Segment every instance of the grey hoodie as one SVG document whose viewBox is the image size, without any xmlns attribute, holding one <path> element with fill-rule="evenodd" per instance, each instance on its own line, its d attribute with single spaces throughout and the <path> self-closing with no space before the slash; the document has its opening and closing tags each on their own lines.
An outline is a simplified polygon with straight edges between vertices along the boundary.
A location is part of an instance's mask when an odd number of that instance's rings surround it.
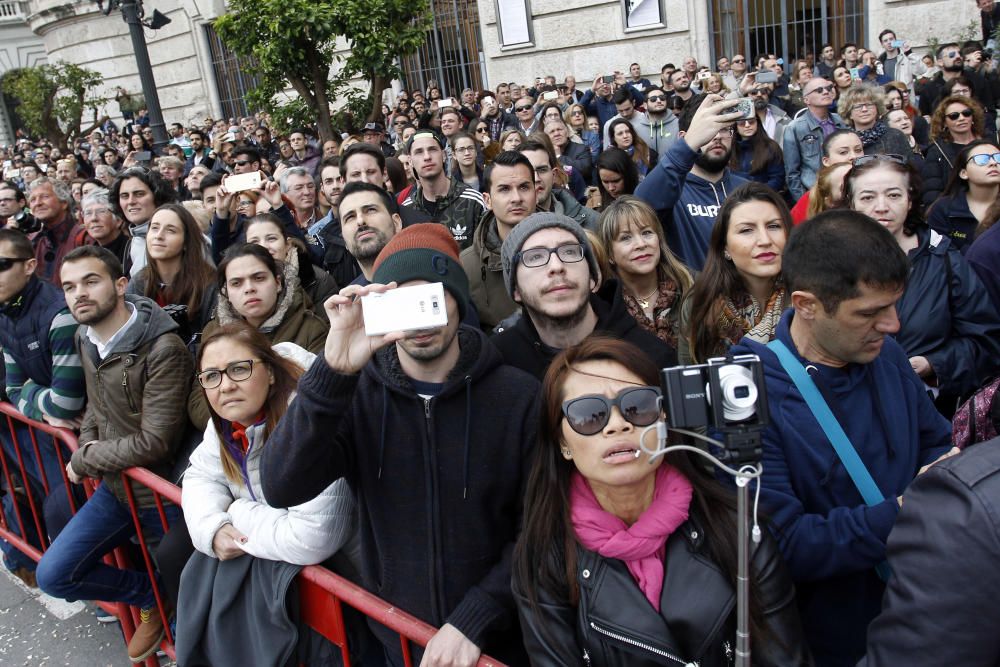
<svg viewBox="0 0 1000 667">
<path fill-rule="evenodd" d="M 647 144 L 650 148 L 656 151 L 658 155 L 663 156 L 669 148 L 678 138 L 678 117 L 668 108 L 662 118 L 658 120 L 652 120 L 646 114 L 633 126 L 637 133 Z"/>
</svg>

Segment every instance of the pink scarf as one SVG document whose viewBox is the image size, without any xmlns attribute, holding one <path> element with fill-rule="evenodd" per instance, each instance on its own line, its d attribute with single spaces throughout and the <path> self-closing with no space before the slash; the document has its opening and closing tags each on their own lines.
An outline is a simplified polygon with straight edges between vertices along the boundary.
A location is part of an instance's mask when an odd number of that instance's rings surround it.
<svg viewBox="0 0 1000 667">
<path fill-rule="evenodd" d="M 655 485 L 652 503 L 632 526 L 627 526 L 624 521 L 601 508 L 589 484 L 579 473 L 575 473 L 571 482 L 570 494 L 571 518 L 576 535 L 584 547 L 606 557 L 624 561 L 633 577 L 653 607 L 659 612 L 664 575 L 665 541 L 687 519 L 693 491 L 690 483 L 678 470 L 664 463 L 656 472 Z"/>
</svg>

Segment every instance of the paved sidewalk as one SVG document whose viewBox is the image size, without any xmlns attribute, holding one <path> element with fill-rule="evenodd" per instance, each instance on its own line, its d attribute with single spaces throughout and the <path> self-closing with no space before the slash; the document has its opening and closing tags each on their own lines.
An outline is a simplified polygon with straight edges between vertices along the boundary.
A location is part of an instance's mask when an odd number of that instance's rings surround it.
<svg viewBox="0 0 1000 667">
<path fill-rule="evenodd" d="M 54 667 L 64 665 L 76 667 L 131 667 L 118 623 L 99 624 L 94 614 L 81 603 L 70 603 L 52 598 L 26 586 L 0 566 L 0 665 L 7 667 Z"/>
</svg>

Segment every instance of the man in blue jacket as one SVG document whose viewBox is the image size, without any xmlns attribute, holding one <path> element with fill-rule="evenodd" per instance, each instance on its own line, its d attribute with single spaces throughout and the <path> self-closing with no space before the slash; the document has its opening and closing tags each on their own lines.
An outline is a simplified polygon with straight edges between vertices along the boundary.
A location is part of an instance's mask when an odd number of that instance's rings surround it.
<svg viewBox="0 0 1000 667">
<path fill-rule="evenodd" d="M 636 189 L 635 195 L 649 204 L 656 210 L 666 234 L 668 247 L 690 268 L 701 271 L 704 263 L 712 228 L 722 203 L 732 191 L 747 180 L 731 173 L 727 166 L 731 156 L 735 123 L 740 114 L 734 110 L 739 100 L 726 100 L 718 95 L 710 94 L 693 98 L 685 104 L 678 123 L 680 140 L 672 143 L 666 154 Z"/>
<path fill-rule="evenodd" d="M 826 212 L 794 230 L 783 253 L 783 275 L 793 308 L 782 317 L 776 336 L 808 373 L 885 499 L 867 505 L 817 420 L 771 347 L 745 339 L 733 352 L 759 354 L 764 366 L 771 421 L 763 436 L 762 507 L 773 519 L 773 528 L 795 580 L 805 632 L 817 665 L 824 667 L 852 666 L 864 655 L 867 624 L 879 613 L 885 582 L 886 541 L 894 523 L 907 485 L 928 465 L 949 452 L 950 424 L 937 412 L 902 348 L 891 337 L 900 328 L 894 305 L 902 294 L 909 270 L 908 261 L 888 230 L 861 213 L 839 210 Z"/>
</svg>

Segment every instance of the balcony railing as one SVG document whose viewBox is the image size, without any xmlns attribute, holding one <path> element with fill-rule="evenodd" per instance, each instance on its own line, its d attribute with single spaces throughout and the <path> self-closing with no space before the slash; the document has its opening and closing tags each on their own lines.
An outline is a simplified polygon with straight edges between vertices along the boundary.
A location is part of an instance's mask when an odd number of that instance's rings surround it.
<svg viewBox="0 0 1000 667">
<path fill-rule="evenodd" d="M 25 14 L 22 8 L 22 2 L 19 0 L 0 0 L 0 23 L 23 22 L 25 19 Z"/>
</svg>

